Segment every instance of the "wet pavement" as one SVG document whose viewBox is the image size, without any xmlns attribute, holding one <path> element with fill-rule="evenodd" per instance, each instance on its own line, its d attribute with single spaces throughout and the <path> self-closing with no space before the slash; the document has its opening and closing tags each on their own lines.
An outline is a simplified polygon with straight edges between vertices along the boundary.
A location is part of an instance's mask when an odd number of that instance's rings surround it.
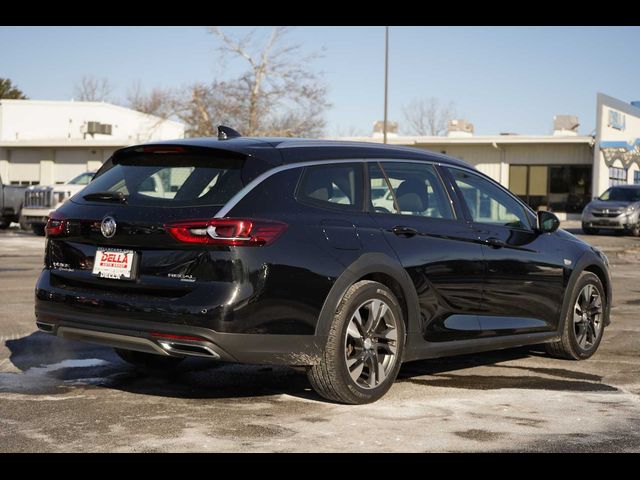
<svg viewBox="0 0 640 480">
<path fill-rule="evenodd" d="M 598 353 L 588 361 L 578 362 L 549 359 L 538 346 L 404 364 L 397 382 L 383 399 L 369 406 L 342 406 L 323 401 L 311 390 L 304 373 L 290 368 L 225 364 L 196 359 L 186 360 L 174 373 L 157 376 L 141 375 L 118 358 L 109 348 L 61 339 L 36 331 L 33 314 L 33 288 L 42 264 L 43 238 L 10 230 L 0 233 L 0 452 L 189 451 L 329 451 L 640 451 L 640 239 L 615 236 L 585 236 L 581 237 L 605 250 L 611 260 L 615 294 L 611 326 L 607 328 Z"/>
</svg>

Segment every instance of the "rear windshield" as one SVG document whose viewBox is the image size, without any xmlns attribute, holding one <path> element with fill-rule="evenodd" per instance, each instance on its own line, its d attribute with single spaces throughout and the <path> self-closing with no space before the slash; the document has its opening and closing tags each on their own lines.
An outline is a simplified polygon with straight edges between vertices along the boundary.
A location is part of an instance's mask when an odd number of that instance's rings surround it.
<svg viewBox="0 0 640 480">
<path fill-rule="evenodd" d="M 84 199 L 86 195 L 104 193 L 122 194 L 125 198 L 127 205 L 140 206 L 182 206 L 223 205 L 244 186 L 241 175 L 244 160 L 213 157 L 209 155 L 181 155 L 143 154 L 114 160 L 114 166 L 93 180 L 73 201 L 97 201 Z"/>
</svg>

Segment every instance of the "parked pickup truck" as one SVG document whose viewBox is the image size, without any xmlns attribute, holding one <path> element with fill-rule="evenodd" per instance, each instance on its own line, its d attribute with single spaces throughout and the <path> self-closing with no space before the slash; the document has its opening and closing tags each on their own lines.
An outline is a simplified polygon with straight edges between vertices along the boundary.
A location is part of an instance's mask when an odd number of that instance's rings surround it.
<svg viewBox="0 0 640 480">
<path fill-rule="evenodd" d="M 32 186 L 23 191 L 24 201 L 20 223 L 23 229 L 32 229 L 34 233 L 41 236 L 45 234 L 45 226 L 50 212 L 57 208 L 69 198 L 84 188 L 91 180 L 96 172 L 84 172 L 64 184 Z"/>
<path fill-rule="evenodd" d="M 12 222 L 18 222 L 20 217 L 24 199 L 25 186 L 4 185 L 0 177 L 0 229 L 5 229 L 9 227 Z"/>
</svg>

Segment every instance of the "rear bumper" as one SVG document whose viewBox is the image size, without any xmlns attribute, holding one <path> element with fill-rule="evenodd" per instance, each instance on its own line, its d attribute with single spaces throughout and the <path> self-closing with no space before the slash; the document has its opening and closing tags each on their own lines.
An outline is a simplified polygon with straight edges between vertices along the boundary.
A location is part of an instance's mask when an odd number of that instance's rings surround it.
<svg viewBox="0 0 640 480">
<path fill-rule="evenodd" d="M 313 335 L 286 335 L 222 333 L 200 327 L 128 319 L 124 316 L 119 318 L 98 314 L 78 313 L 62 305 L 50 304 L 44 305 L 36 300 L 36 324 L 41 331 L 74 340 L 86 341 L 120 348 L 172 356 L 196 356 L 240 363 L 290 365 L 313 365 L 319 362 L 326 338 Z M 196 337 L 200 340 L 172 339 L 161 334 L 182 337 Z"/>
<path fill-rule="evenodd" d="M 139 304 L 136 309 L 130 304 L 124 303 L 108 308 L 109 302 L 98 301 L 101 297 L 83 290 L 61 289 L 51 284 L 49 271 L 45 269 L 41 275 L 36 286 L 35 305 L 36 324 L 41 331 L 70 339 L 108 345 L 113 347 L 171 356 L 198 356 L 240 363 L 290 365 L 313 365 L 319 362 L 326 343 L 326 336 L 309 334 L 240 333 L 218 331 L 215 326 L 223 323 L 213 321 L 209 324 L 198 320 L 197 315 L 161 315 L 162 310 L 169 311 L 169 302 L 159 302 L 154 308 L 144 309 Z M 126 295 L 113 293 L 114 299 Z M 256 309 L 253 314 L 260 315 L 260 309 Z"/>
</svg>

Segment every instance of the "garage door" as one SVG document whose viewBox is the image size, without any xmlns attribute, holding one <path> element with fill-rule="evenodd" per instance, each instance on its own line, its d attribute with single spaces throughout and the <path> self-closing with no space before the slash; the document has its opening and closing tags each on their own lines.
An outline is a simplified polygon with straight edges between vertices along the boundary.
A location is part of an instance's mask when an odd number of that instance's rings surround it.
<svg viewBox="0 0 640 480">
<path fill-rule="evenodd" d="M 8 168 L 8 182 L 12 184 L 37 184 L 40 180 L 40 154 L 37 150 L 17 149 L 12 150 Z"/>
<path fill-rule="evenodd" d="M 89 159 L 89 152 L 83 149 L 79 150 L 56 150 L 53 176 L 55 183 L 64 183 L 70 180 L 80 174 L 87 171 L 87 162 Z"/>
</svg>

